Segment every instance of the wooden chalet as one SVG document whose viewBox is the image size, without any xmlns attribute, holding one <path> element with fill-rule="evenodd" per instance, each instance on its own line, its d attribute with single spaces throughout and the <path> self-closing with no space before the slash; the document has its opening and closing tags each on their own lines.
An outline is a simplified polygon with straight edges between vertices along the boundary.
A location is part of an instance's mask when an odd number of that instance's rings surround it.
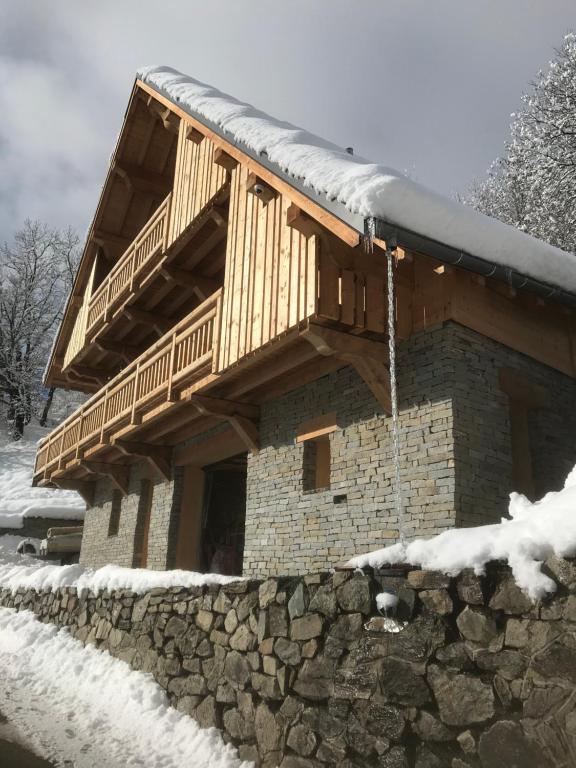
<svg viewBox="0 0 576 768">
<path fill-rule="evenodd" d="M 362 549 L 393 543 L 398 536 L 393 484 L 385 242 L 394 247 L 395 331 L 398 348 L 402 493 L 408 535 L 427 535 L 451 526 L 496 521 L 505 511 L 508 491 L 519 490 L 533 496 L 555 487 L 575 459 L 576 296 L 564 286 L 550 285 L 499 265 L 388 221 L 376 220 L 369 250 L 365 246 L 366 218 L 309 188 L 146 77 L 136 80 L 48 368 L 45 385 L 81 390 L 90 398 L 46 438 L 37 451 L 34 484 L 78 490 L 88 505 L 80 562 L 249 573 L 292 573 L 332 565 Z"/>
</svg>

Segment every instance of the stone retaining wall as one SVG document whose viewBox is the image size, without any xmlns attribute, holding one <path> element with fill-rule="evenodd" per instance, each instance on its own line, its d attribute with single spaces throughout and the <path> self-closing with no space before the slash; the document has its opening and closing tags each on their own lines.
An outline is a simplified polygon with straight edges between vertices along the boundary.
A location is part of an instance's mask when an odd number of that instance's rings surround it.
<svg viewBox="0 0 576 768">
<path fill-rule="evenodd" d="M 576 765 L 576 563 L 553 559 L 544 567 L 559 585 L 555 597 L 535 606 L 518 590 L 507 568 L 493 564 L 482 579 L 467 571 L 455 580 L 434 572 L 391 570 L 365 575 L 347 572 L 240 582 L 221 587 L 155 589 L 142 596 L 128 591 L 78 595 L 72 587 L 53 592 L 0 591 L 1 605 L 34 611 L 42 621 L 68 627 L 78 640 L 110 652 L 136 669 L 151 672 L 176 707 L 196 718 L 202 726 L 217 726 L 239 749 L 241 757 L 271 768 L 319 768 L 323 766 L 401 768 L 543 768 Z M 381 617 L 375 609 L 375 596 L 391 590 L 399 600 L 394 619 Z"/>
</svg>

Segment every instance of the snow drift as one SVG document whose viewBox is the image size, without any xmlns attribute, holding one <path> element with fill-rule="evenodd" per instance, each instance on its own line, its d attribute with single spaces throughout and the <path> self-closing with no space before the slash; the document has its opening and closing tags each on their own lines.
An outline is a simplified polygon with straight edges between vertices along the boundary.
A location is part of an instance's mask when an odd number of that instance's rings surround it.
<svg viewBox="0 0 576 768">
<path fill-rule="evenodd" d="M 346 565 L 358 568 L 370 567 L 377 568 L 387 565 L 406 563 L 455 576 L 465 569 L 473 569 L 476 574 L 482 574 L 489 561 L 504 561 L 508 563 L 519 586 L 533 599 L 540 599 L 556 590 L 556 583 L 542 572 L 541 567 L 544 560 L 553 555 L 560 557 L 576 556 L 576 466 L 568 476 L 562 491 L 548 493 L 539 501 L 532 503 L 523 494 L 511 493 L 509 508 L 510 519 L 504 519 L 498 524 L 448 530 L 430 539 L 418 539 L 406 544 L 398 544 L 352 558 Z"/>
</svg>

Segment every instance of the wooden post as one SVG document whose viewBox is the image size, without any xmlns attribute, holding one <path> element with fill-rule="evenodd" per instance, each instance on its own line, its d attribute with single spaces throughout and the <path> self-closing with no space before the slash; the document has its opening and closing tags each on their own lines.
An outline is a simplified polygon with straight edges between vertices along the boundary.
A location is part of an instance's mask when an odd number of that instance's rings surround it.
<svg viewBox="0 0 576 768">
<path fill-rule="evenodd" d="M 175 331 L 172 335 L 168 376 L 167 401 L 174 401 L 172 382 L 173 382 L 175 355 L 176 337 L 177 335 Z"/>
</svg>

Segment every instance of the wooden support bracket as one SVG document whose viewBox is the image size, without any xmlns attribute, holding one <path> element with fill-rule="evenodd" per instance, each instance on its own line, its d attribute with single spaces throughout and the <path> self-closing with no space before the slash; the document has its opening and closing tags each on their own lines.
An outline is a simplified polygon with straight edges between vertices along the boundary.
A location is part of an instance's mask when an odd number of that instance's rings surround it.
<svg viewBox="0 0 576 768">
<path fill-rule="evenodd" d="M 199 144 L 206 138 L 204 134 L 191 125 L 187 125 L 186 128 L 185 138 L 191 141 L 196 144 Z"/>
<path fill-rule="evenodd" d="M 116 355 L 121 358 L 127 364 L 139 356 L 140 350 L 136 347 L 122 344 L 114 341 L 99 339 L 95 341 L 95 346 L 102 351 Z"/>
<path fill-rule="evenodd" d="M 61 478 L 52 480 L 52 483 L 58 487 L 65 490 L 74 490 L 80 494 L 87 506 L 92 506 L 94 502 L 95 483 L 92 481 L 86 481 L 70 479 L 59 479 Z"/>
<path fill-rule="evenodd" d="M 166 265 L 160 271 L 161 276 L 165 279 L 186 287 L 192 288 L 200 300 L 203 301 L 216 291 L 219 287 L 219 283 L 216 280 L 190 272 L 186 270 Z"/>
<path fill-rule="evenodd" d="M 113 440 L 112 444 L 126 455 L 137 456 L 146 459 L 151 466 L 167 480 L 172 478 L 171 463 L 172 449 L 168 447 L 152 445 L 152 444 L 123 440 Z"/>
<path fill-rule="evenodd" d="M 128 495 L 129 491 L 129 468 L 125 466 L 106 462 L 89 460 L 81 460 L 79 466 L 91 474 L 105 476 L 109 477 L 115 487 L 124 495 Z"/>
<path fill-rule="evenodd" d="M 241 438 L 249 452 L 256 453 L 259 449 L 259 432 L 257 422 L 260 415 L 260 410 L 258 406 L 234 401 L 193 394 L 186 400 L 193 404 L 202 415 L 210 416 L 227 421 Z"/>
<path fill-rule="evenodd" d="M 250 173 L 247 178 L 246 187 L 248 193 L 256 196 L 266 205 L 272 200 L 278 196 L 278 192 L 272 187 L 265 182 L 254 173 Z"/>
<path fill-rule="evenodd" d="M 354 366 L 357 371 L 387 414 L 391 414 L 391 403 L 390 376 L 388 367 L 389 357 L 387 348 L 384 344 L 337 331 L 321 326 L 310 324 L 300 335 L 312 344 L 320 354 L 327 356 L 332 355 Z"/>
<path fill-rule="evenodd" d="M 286 215 L 286 224 L 287 226 L 296 230 L 302 234 L 307 238 L 314 235 L 318 235 L 322 232 L 320 225 L 311 217 L 295 204 L 291 204 L 287 210 Z"/>
<path fill-rule="evenodd" d="M 76 364 L 69 367 L 71 374 L 81 380 L 94 382 L 101 387 L 106 383 L 106 378 L 103 376 L 101 371 L 85 366 Z"/>
<path fill-rule="evenodd" d="M 214 155 L 214 163 L 222 167 L 226 170 L 231 173 L 238 165 L 238 161 L 230 155 L 223 149 L 219 147 L 215 150 Z"/>
<path fill-rule="evenodd" d="M 125 315 L 132 321 L 152 328 L 161 336 L 169 330 L 172 325 L 171 321 L 168 319 L 150 312 L 142 310 L 133 306 L 129 306 L 125 308 Z"/>
<path fill-rule="evenodd" d="M 113 172 L 122 179 L 126 186 L 130 189 L 148 194 L 159 195 L 163 195 L 167 193 L 170 183 L 169 179 L 160 173 L 148 170 L 134 163 L 122 162 L 117 159 L 112 167 Z"/>
</svg>

